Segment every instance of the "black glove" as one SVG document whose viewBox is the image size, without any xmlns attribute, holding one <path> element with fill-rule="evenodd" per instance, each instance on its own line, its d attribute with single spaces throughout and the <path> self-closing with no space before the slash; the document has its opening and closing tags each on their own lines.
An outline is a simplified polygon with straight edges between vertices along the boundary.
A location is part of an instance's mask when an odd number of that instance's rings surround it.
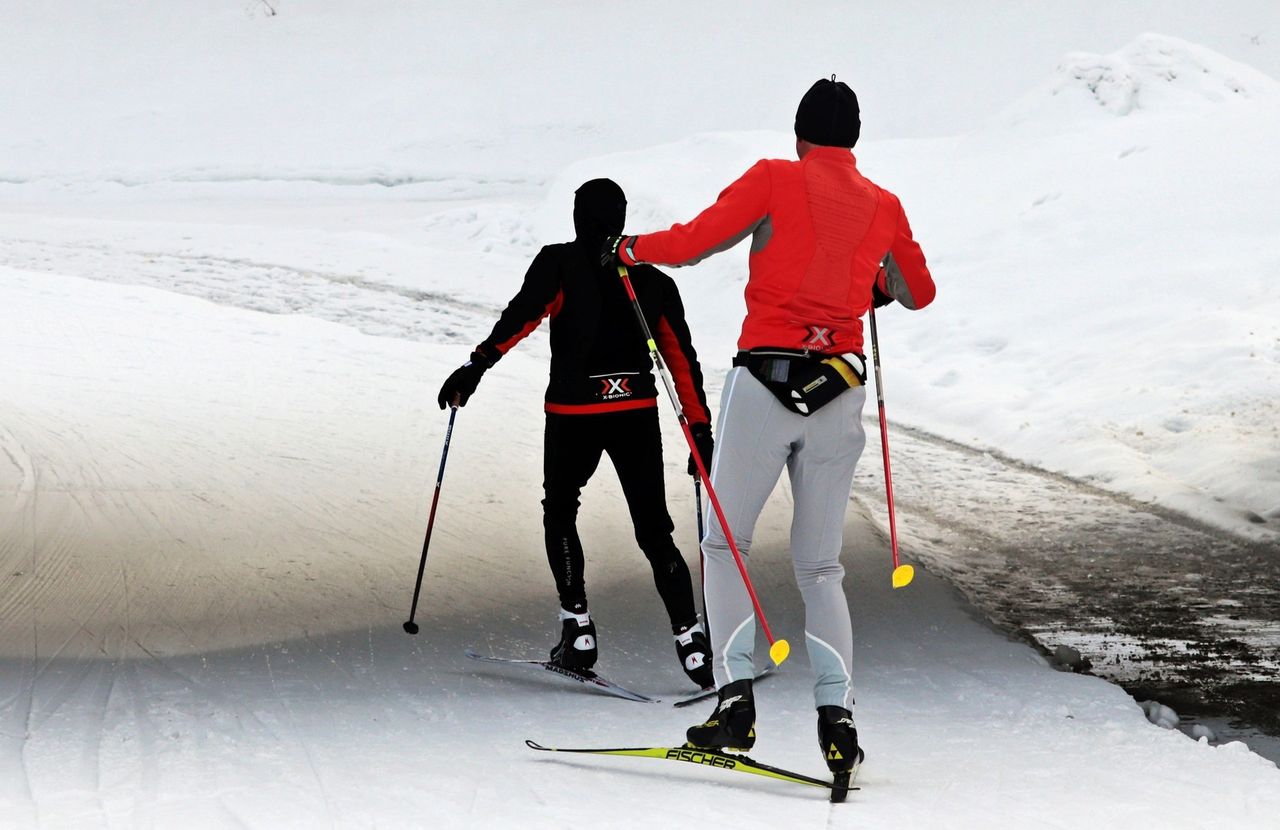
<svg viewBox="0 0 1280 830">
<path fill-rule="evenodd" d="M 492 364 L 479 352 L 473 352 L 471 359 L 453 372 L 442 385 L 438 397 L 438 402 L 441 409 L 457 400 L 457 406 L 465 406 L 470 396 L 475 392 L 484 373 Z"/>
<path fill-rule="evenodd" d="M 699 456 L 708 475 L 710 475 L 714 446 L 711 427 L 709 423 L 699 423 L 691 426 L 690 431 Z M 694 477 L 698 478 L 698 469 L 691 451 L 688 462 L 688 474 Z"/>
<path fill-rule="evenodd" d="M 873 297 L 873 307 L 879 308 L 895 301 L 893 297 L 880 290 L 878 284 L 873 283 L 872 293 Z"/>
<path fill-rule="evenodd" d="M 634 242 L 635 237 L 617 236 L 606 238 L 602 247 L 600 260 L 602 266 L 631 265 L 638 264 L 630 250 Z"/>
</svg>

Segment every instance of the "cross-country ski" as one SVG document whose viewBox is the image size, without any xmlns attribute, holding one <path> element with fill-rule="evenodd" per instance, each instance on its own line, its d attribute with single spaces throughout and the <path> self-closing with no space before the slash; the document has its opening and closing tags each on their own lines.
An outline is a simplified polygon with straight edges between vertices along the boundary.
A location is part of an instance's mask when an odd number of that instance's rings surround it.
<svg viewBox="0 0 1280 830">
<path fill-rule="evenodd" d="M 523 659 L 484 655 L 468 647 L 463 653 L 470 659 L 479 661 L 549 673 L 554 677 L 584 685 L 601 693 L 631 701 L 653 703 L 659 700 L 625 688 L 589 670 L 577 670 L 565 667 L 549 660 Z"/>
<path fill-rule="evenodd" d="M 863 759 L 860 755 L 850 771 L 841 774 L 838 780 L 829 781 L 762 763 L 743 755 L 706 748 L 689 747 L 578 748 L 548 747 L 527 739 L 525 744 L 532 749 L 546 752 L 638 757 L 680 762 L 734 772 L 747 773 L 786 782 L 822 788 L 830 790 L 829 799 L 835 802 L 844 801 L 849 791 L 860 789 L 854 785 L 858 769 Z"/>
</svg>

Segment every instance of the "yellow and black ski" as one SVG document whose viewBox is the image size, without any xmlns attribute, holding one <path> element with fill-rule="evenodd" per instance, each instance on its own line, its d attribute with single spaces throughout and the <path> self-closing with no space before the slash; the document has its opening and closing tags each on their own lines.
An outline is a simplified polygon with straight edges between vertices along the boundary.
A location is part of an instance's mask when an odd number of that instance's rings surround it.
<svg viewBox="0 0 1280 830">
<path fill-rule="evenodd" d="M 526 745 L 532 749 L 540 751 L 640 757 L 677 761 L 721 769 L 758 775 L 787 782 L 823 788 L 832 791 L 832 801 L 842 801 L 847 791 L 860 789 L 851 785 L 857 770 L 857 766 L 848 774 L 848 778 L 836 783 L 760 763 L 744 755 L 724 752 L 715 749 L 686 747 L 592 748 L 564 748 L 543 746 L 531 740 L 526 740 Z"/>
</svg>

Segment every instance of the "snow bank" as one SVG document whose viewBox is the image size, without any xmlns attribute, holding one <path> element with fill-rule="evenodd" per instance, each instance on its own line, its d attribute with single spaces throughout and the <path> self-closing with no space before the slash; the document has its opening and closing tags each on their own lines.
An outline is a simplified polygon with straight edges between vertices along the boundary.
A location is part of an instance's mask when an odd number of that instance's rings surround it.
<svg viewBox="0 0 1280 830">
<path fill-rule="evenodd" d="M 1171 708 L 1156 701 L 1144 701 L 1139 704 L 1148 720 L 1153 724 L 1165 729 L 1176 729 L 1181 721 L 1177 713 Z"/>
<path fill-rule="evenodd" d="M 1025 89 L 1025 80 L 1049 70 L 1046 59 L 1068 49 L 1105 50 L 1153 25 L 1280 71 L 1272 39 L 1280 35 L 1273 4 L 1260 0 L 1236 0 L 1230 12 L 1209 15 L 1193 0 L 1149 0 L 1120 4 L 1096 0 L 1050 7 L 995 0 L 933 5 L 926 16 L 903 10 L 895 0 L 812 0 L 802 11 L 768 4 L 715 0 L 696 4 L 651 0 L 621 15 L 611 6 L 557 0 L 531 5 L 488 0 L 407 3 L 390 0 L 270 0 L 279 13 L 270 17 L 262 0 L 172 0 L 161 4 L 48 2 L 6 2 L 0 26 L 0 180 L 119 181 L 285 179 L 335 183 L 428 184 L 443 196 L 516 189 L 581 158 L 672 141 L 697 132 L 769 128 L 790 123 L 800 90 L 831 72 L 854 81 L 870 118 L 865 137 L 934 135 L 964 131 Z"/>
<path fill-rule="evenodd" d="M 1066 54 L 1051 77 L 1002 113 L 996 120 L 1012 125 L 1029 123 L 1057 126 L 1091 115 L 1125 116 L 1137 112 L 1204 111 L 1222 103 L 1251 100 L 1280 101 L 1280 83 L 1260 71 L 1196 44 L 1167 35 L 1144 34 L 1115 52 L 1105 55 L 1082 52 Z"/>
</svg>

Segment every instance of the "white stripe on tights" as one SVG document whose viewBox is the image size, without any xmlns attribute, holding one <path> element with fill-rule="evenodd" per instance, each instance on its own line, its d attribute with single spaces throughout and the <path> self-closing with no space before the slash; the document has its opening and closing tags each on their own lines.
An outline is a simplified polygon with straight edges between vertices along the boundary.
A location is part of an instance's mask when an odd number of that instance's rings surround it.
<svg viewBox="0 0 1280 830">
<path fill-rule="evenodd" d="M 733 630 L 730 636 L 725 642 L 725 648 L 723 653 L 719 655 L 720 661 L 729 682 L 733 682 L 735 679 L 732 674 L 728 660 L 728 651 L 734 641 L 742 631 L 746 625 L 752 622 L 755 616 L 749 616 Z"/>
<path fill-rule="evenodd" d="M 727 421 L 725 414 L 728 410 L 739 373 L 731 371 L 731 376 L 729 384 L 723 395 L 721 403 L 721 427 L 725 426 Z M 725 434 L 722 432 L 716 445 L 716 449 L 713 453 L 712 465 L 708 473 L 710 477 L 713 488 L 716 482 L 716 473 L 718 465 L 719 452 L 725 440 Z"/>
<path fill-rule="evenodd" d="M 845 684 L 846 690 L 842 698 L 847 701 L 851 693 L 851 676 L 848 667 L 840 653 L 832 646 L 820 638 L 807 631 L 805 636 L 829 650 L 835 657 L 846 679 Z"/>
</svg>

